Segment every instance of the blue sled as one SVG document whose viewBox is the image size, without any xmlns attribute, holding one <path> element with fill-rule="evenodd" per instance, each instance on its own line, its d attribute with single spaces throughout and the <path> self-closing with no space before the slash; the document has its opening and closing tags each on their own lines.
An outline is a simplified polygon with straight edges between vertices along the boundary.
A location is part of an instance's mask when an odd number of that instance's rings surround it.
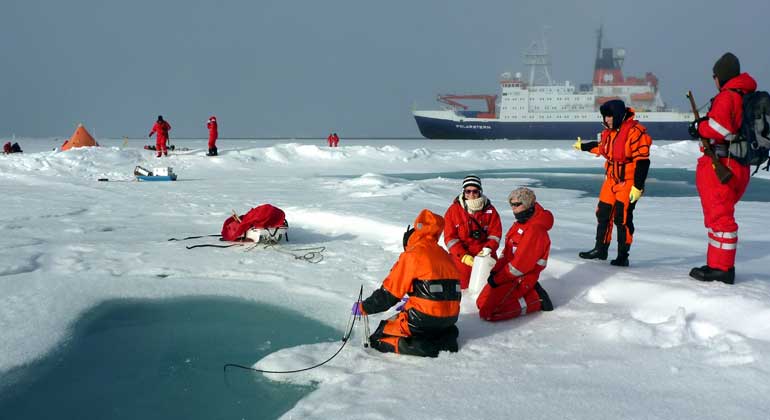
<svg viewBox="0 0 770 420">
<path fill-rule="evenodd" d="M 166 176 L 137 176 L 136 178 L 140 181 L 175 181 L 177 178 L 176 174 L 172 174 L 174 175 Z"/>
</svg>

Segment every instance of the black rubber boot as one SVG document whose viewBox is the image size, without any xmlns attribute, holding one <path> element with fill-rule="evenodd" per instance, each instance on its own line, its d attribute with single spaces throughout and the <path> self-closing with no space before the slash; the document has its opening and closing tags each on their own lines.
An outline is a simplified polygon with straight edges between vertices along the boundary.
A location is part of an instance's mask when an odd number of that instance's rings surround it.
<svg viewBox="0 0 770 420">
<path fill-rule="evenodd" d="M 218 151 L 216 147 L 212 148 L 210 148 L 207 154 L 207 156 L 218 156 Z"/>
<path fill-rule="evenodd" d="M 605 244 L 601 242 L 596 242 L 595 247 L 591 250 L 579 253 L 579 257 L 585 259 L 595 259 L 606 260 L 608 256 L 608 250 L 609 244 Z"/>
<path fill-rule="evenodd" d="M 554 308 L 549 296 L 539 283 L 535 283 L 534 288 L 540 298 L 541 302 L 541 311 L 552 311 Z"/>
<path fill-rule="evenodd" d="M 735 276 L 735 269 L 732 267 L 726 271 L 714 269 L 706 265 L 706 266 L 692 268 L 689 274 L 694 279 L 707 282 L 716 281 L 720 281 L 726 284 L 734 284 Z"/>
<path fill-rule="evenodd" d="M 610 264 L 614 266 L 629 266 L 629 262 L 628 255 L 629 257 L 630 244 L 618 244 L 618 253 L 617 258 L 610 261 Z"/>
</svg>

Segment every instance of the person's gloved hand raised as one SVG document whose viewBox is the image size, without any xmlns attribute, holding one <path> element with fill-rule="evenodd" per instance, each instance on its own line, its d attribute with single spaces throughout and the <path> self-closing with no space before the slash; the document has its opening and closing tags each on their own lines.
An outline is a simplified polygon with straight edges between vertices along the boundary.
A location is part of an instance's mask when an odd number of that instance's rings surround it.
<svg viewBox="0 0 770 420">
<path fill-rule="evenodd" d="M 485 247 L 476 255 L 478 256 L 485 257 L 491 254 L 491 248 Z"/>
<path fill-rule="evenodd" d="M 357 316 L 361 316 L 365 314 L 365 313 L 361 307 L 360 301 L 356 301 L 353 306 L 351 310 L 351 315 Z"/>
<path fill-rule="evenodd" d="M 644 191 L 639 189 L 634 186 L 632 186 L 629 196 L 629 201 L 630 203 L 634 203 L 639 200 L 643 193 L 643 192 Z"/>
<path fill-rule="evenodd" d="M 461 258 L 461 262 L 464 264 L 472 267 L 473 265 L 474 257 L 468 254 L 466 254 Z"/>
<path fill-rule="evenodd" d="M 582 141 L 581 137 L 577 137 L 577 141 L 574 143 L 572 147 L 576 150 L 578 151 L 582 151 Z"/>
</svg>

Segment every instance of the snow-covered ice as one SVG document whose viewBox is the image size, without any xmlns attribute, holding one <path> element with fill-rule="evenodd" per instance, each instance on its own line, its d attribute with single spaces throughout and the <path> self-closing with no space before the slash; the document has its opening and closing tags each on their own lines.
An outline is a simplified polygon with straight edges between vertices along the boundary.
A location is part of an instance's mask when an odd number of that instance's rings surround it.
<svg viewBox="0 0 770 420">
<path fill-rule="evenodd" d="M 569 141 L 359 141 L 342 139 L 340 148 L 323 148 L 324 141 L 219 141 L 220 157 L 205 157 L 205 140 L 174 141 L 175 146 L 190 148 L 158 161 L 136 141 L 100 140 L 107 147 L 54 151 L 51 139 L 18 139 L 26 153 L 0 158 L 0 374 L 42 356 L 66 340 L 69 326 L 85 311 L 104 300 L 117 297 L 148 298 L 201 295 L 233 296 L 283 306 L 342 330 L 361 283 L 367 295 L 378 286 L 399 254 L 402 232 L 423 207 L 442 214 L 459 191 L 459 180 L 437 176 L 414 181 L 398 174 L 521 168 L 599 168 L 603 160 L 571 151 Z M 736 212 L 740 227 L 736 285 L 702 284 L 687 277 L 690 267 L 705 264 L 706 237 L 698 198 L 643 196 L 635 213 L 636 232 L 629 269 L 578 259 L 577 252 L 593 246 L 596 197 L 575 190 L 540 188 L 531 174 L 504 178 L 483 178 L 485 192 L 500 211 L 506 231 L 514 219 L 504 200 L 511 188 L 531 184 L 541 203 L 555 214 L 551 255 L 541 280 L 557 309 L 498 324 L 481 321 L 470 298 L 463 301 L 460 322 L 460 352 L 429 359 L 382 354 L 361 347 L 356 338 L 328 365 L 296 375 L 268 375 L 272 380 L 319 385 L 286 414 L 283 418 L 554 419 L 766 419 L 770 410 L 770 240 L 767 236 L 768 202 L 740 202 Z M 233 208 L 241 213 L 263 202 L 285 209 L 290 226 L 288 247 L 326 246 L 322 264 L 308 264 L 276 251 L 206 248 L 189 250 L 168 238 L 217 233 Z M 294 369 L 317 363 L 335 352 L 341 343 L 326 342 L 279 350 L 253 363 L 268 370 Z M 651 151 L 652 167 L 694 169 L 698 151 L 696 142 L 657 142 Z M 178 182 L 135 183 L 131 172 L 136 167 L 173 166 Z M 372 327 L 390 312 L 371 318 Z M 770 179 L 765 171 L 756 177 Z"/>
</svg>

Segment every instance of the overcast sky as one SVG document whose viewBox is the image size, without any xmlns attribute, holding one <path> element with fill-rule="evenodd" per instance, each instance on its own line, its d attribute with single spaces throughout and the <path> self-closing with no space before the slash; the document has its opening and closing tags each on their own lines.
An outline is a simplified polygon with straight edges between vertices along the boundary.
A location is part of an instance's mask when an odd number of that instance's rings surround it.
<svg viewBox="0 0 770 420">
<path fill-rule="evenodd" d="M 753 75 L 763 89 L 770 90 L 770 0 L 721 1 L 676 1 L 648 0 L 643 2 L 584 0 L 578 2 L 493 0 L 440 1 L 432 0 L 345 1 L 239 0 L 4 0 L 0 18 L 0 136 L 68 137 L 80 121 L 99 137 L 145 137 L 158 114 L 166 116 L 175 137 L 205 137 L 205 120 L 214 113 L 220 121 L 220 137 L 259 137 L 326 136 L 331 130 L 345 136 L 420 136 L 410 112 L 415 103 L 421 109 L 436 108 L 436 93 L 498 93 L 497 79 L 503 71 L 523 71 L 522 53 L 547 25 L 553 79 L 579 84 L 591 82 L 597 27 L 604 24 L 605 46 L 626 48 L 625 75 L 640 75 L 652 70 L 659 78 L 664 101 L 683 110 L 688 106 L 683 94 L 690 88 L 700 104 L 715 93 L 710 71 L 715 60 L 728 49 L 740 57 L 742 69 Z"/>
</svg>

